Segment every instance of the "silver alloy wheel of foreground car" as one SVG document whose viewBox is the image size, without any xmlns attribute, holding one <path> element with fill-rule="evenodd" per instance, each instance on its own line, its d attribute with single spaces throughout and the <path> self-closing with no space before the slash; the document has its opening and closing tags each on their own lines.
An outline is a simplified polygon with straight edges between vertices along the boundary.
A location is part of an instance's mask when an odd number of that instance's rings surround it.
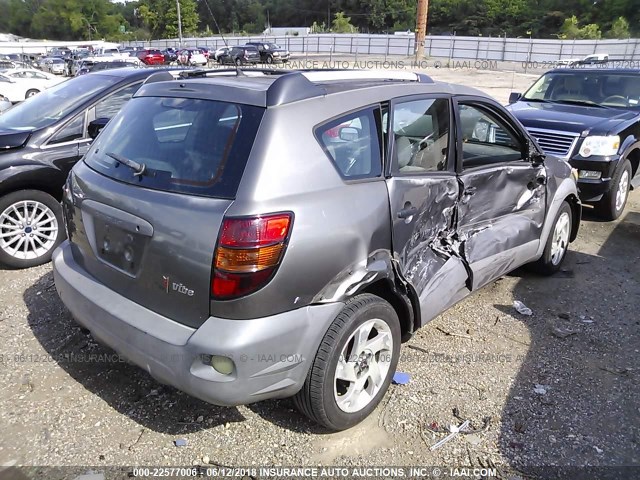
<svg viewBox="0 0 640 480">
<path fill-rule="evenodd" d="M 571 221 L 568 213 L 563 212 L 558 219 L 555 226 L 551 248 L 551 261 L 554 265 L 558 265 L 563 259 L 568 247 L 571 228 Z"/>
<path fill-rule="evenodd" d="M 387 376 L 391 363 L 393 348 L 393 337 L 388 324 L 380 319 L 372 319 L 362 324 L 349 338 L 342 350 L 336 368 L 334 379 L 334 396 L 337 406 L 343 411 L 349 413 L 358 412 L 370 404 L 382 387 Z"/>
<path fill-rule="evenodd" d="M 623 171 L 618 184 L 618 188 L 616 194 L 616 198 L 615 205 L 616 211 L 621 211 L 624 207 L 629 187 L 629 174 L 627 170 Z"/>
<path fill-rule="evenodd" d="M 0 215 L 0 248 L 10 256 L 18 259 L 29 260 L 38 258 L 48 253 L 56 243 L 59 226 L 54 212 L 46 205 L 40 202 L 31 200 L 23 200 L 8 206 Z"/>
</svg>

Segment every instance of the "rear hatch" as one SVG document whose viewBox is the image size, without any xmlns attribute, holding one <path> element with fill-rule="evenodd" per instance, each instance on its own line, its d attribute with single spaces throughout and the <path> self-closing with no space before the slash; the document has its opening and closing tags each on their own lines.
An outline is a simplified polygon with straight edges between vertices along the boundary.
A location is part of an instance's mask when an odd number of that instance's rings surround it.
<svg viewBox="0 0 640 480">
<path fill-rule="evenodd" d="M 83 162 L 76 165 L 68 181 L 64 203 L 66 220 L 74 257 L 91 275 L 105 285 L 129 299 L 173 320 L 194 327 L 200 326 L 209 314 L 212 265 L 215 246 L 223 216 L 235 197 L 264 109 L 257 107 L 217 101 L 160 97 L 136 97 L 111 121 L 97 139 Z"/>
</svg>

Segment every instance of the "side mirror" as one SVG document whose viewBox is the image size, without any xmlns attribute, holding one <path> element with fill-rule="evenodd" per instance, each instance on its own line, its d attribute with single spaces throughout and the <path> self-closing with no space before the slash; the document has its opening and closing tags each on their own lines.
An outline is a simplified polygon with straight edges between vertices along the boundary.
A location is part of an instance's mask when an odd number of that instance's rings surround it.
<svg viewBox="0 0 640 480">
<path fill-rule="evenodd" d="M 108 118 L 99 118 L 90 122 L 88 126 L 88 133 L 91 138 L 95 139 L 104 127 L 106 126 L 110 119 Z"/>
<path fill-rule="evenodd" d="M 545 154 L 540 151 L 532 140 L 527 140 L 526 155 L 527 159 L 533 164 L 539 164 L 543 162 L 545 158 Z"/>
<path fill-rule="evenodd" d="M 509 104 L 512 104 L 518 101 L 522 98 L 522 94 L 517 92 L 511 92 L 510 96 L 509 97 Z"/>
<path fill-rule="evenodd" d="M 357 129 L 353 127 L 342 127 L 339 131 L 339 138 L 342 140 L 347 141 L 349 142 L 358 140 L 359 136 L 359 134 L 358 129 Z"/>
</svg>

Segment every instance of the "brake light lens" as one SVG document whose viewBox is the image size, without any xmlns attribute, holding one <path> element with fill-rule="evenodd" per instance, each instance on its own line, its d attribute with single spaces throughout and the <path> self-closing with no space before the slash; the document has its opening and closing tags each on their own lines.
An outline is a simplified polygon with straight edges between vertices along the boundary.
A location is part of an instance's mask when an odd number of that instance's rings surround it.
<svg viewBox="0 0 640 480">
<path fill-rule="evenodd" d="M 256 291 L 266 285 L 276 270 L 283 256 L 292 223 L 292 214 L 288 213 L 240 218 L 230 218 L 224 219 L 217 248 L 215 254 L 214 268 L 211 289 L 211 294 L 214 299 L 227 300 L 247 295 Z"/>
</svg>

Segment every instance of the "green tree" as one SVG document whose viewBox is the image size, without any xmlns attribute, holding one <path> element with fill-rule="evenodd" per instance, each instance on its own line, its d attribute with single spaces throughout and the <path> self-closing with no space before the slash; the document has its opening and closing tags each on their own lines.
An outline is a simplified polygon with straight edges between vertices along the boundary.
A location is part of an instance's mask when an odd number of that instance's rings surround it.
<svg viewBox="0 0 640 480">
<path fill-rule="evenodd" d="M 619 39 L 623 39 L 630 38 L 629 22 L 623 17 L 618 17 L 613 23 L 611 28 L 607 34 L 609 38 Z"/>
<path fill-rule="evenodd" d="M 199 17 L 195 0 L 180 0 L 180 6 L 182 30 L 184 36 L 193 36 L 198 32 Z M 170 3 L 163 17 L 164 31 L 162 36 L 168 38 L 174 38 L 178 37 L 178 29 L 177 6 L 175 2 Z"/>
<path fill-rule="evenodd" d="M 332 32 L 337 33 L 353 33 L 357 32 L 357 28 L 351 24 L 351 17 L 345 17 L 344 12 L 338 12 L 334 15 L 334 19 L 332 22 Z"/>
</svg>

